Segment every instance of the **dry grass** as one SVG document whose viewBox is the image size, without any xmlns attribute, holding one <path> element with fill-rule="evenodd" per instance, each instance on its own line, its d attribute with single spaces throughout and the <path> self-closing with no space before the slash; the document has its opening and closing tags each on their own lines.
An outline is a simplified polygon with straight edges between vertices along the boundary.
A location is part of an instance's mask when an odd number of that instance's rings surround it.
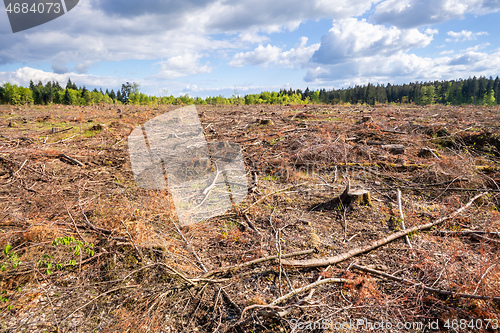
<svg viewBox="0 0 500 333">
<path fill-rule="evenodd" d="M 500 228 L 500 141 L 497 136 L 500 113 L 499 108 L 431 106 L 302 106 L 198 106 L 203 127 L 210 125 L 216 132 L 206 131 L 207 140 L 236 142 L 242 146 L 248 171 L 256 173 L 257 185 L 242 204 L 224 215 L 178 230 L 171 198 L 167 192 L 139 189 L 133 182 L 126 137 L 135 126 L 176 107 L 149 108 L 125 106 L 73 107 L 0 107 L 0 247 L 12 246 L 9 252 L 0 258 L 6 269 L 0 273 L 0 315 L 4 331 L 125 332 L 292 331 L 296 321 L 311 322 L 326 319 L 338 324 L 365 318 L 373 322 L 431 322 L 439 319 L 442 331 L 447 320 L 499 319 L 499 302 L 446 296 L 425 292 L 419 287 L 398 284 L 351 269 L 350 264 L 354 262 L 442 290 L 475 295 L 500 296 L 499 234 L 481 234 L 482 238 L 454 232 L 468 230 L 497 232 Z M 413 251 L 402 239 L 329 268 L 301 269 L 282 267 L 276 259 L 230 272 L 222 270 L 205 280 L 195 280 L 205 274 L 203 267 L 211 272 L 264 257 L 316 248 L 318 253 L 300 258 L 333 256 L 383 237 L 401 228 L 396 200 L 396 188 L 402 189 L 406 228 L 426 223 L 455 211 L 480 191 L 490 192 L 466 212 L 433 230 L 410 235 Z M 374 207 L 356 205 L 346 212 L 339 210 L 322 211 L 311 209 L 341 193 L 348 179 L 353 187 L 369 189 Z M 295 295 L 274 309 L 249 310 L 241 318 L 241 311 L 247 306 L 264 306 L 293 290 L 315 282 L 320 278 L 343 278 L 352 282 L 343 284 L 323 284 L 311 292 Z M 63 153 L 84 163 L 83 167 L 67 164 L 57 157 Z M 382 145 L 404 144 L 405 154 L 394 154 Z M 53 245 L 54 239 L 71 236 L 76 240 L 68 245 Z M 246 209 L 246 216 L 261 232 L 252 232 L 242 211 Z M 87 131 L 96 124 L 106 124 L 102 130 Z M 436 156 L 422 153 L 423 148 L 434 149 Z M 52 127 L 71 130 L 52 134 Z M 94 254 L 83 251 L 92 242 Z M 74 254 L 78 240 L 83 250 Z M 52 264 L 51 274 L 47 274 L 47 263 Z"/>
</svg>

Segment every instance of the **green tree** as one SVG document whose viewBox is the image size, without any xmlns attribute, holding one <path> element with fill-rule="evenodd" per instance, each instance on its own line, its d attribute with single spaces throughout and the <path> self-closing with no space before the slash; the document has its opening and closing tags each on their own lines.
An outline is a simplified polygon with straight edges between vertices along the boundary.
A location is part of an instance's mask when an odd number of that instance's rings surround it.
<svg viewBox="0 0 500 333">
<path fill-rule="evenodd" d="M 493 88 L 492 90 L 491 88 L 487 93 L 485 93 L 483 100 L 483 104 L 487 106 L 492 106 L 496 105 L 496 101 Z"/>
<path fill-rule="evenodd" d="M 19 87 L 19 103 L 22 104 L 28 104 L 33 103 L 32 91 L 28 88 L 24 87 Z"/>
<path fill-rule="evenodd" d="M 75 86 L 77 85 L 73 83 L 69 77 L 67 84 L 66 85 L 66 89 L 69 89 L 78 90 L 77 86 Z"/>
<path fill-rule="evenodd" d="M 64 91 L 63 100 L 62 98 L 63 104 L 70 105 L 74 105 L 78 104 L 79 100 L 79 94 L 78 90 L 71 89 L 67 89 Z"/>
<path fill-rule="evenodd" d="M 320 101 L 320 94 L 319 90 L 317 90 L 313 92 L 310 97 L 312 103 L 319 103 Z"/>
<path fill-rule="evenodd" d="M 435 87 L 432 85 L 428 85 L 430 86 L 425 86 L 421 87 L 420 94 L 421 92 L 420 101 L 419 105 L 425 105 L 434 104 L 436 99 Z"/>
<path fill-rule="evenodd" d="M 139 93 L 139 89 L 140 85 L 134 82 L 132 83 L 127 82 L 124 84 L 122 84 L 121 91 L 121 99 L 122 103 L 126 104 L 129 103 L 130 95 L 134 95 Z"/>
<path fill-rule="evenodd" d="M 3 86 L 3 98 L 4 102 L 10 104 L 14 105 L 19 103 L 20 98 L 19 94 L 18 87 L 9 83 L 5 83 Z"/>
</svg>

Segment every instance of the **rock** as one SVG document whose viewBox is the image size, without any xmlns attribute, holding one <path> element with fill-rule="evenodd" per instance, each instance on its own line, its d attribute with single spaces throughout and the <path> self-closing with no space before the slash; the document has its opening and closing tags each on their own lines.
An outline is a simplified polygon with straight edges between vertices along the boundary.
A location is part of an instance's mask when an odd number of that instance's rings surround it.
<svg viewBox="0 0 500 333">
<path fill-rule="evenodd" d="M 390 153 L 395 155 L 404 154 L 405 150 L 405 146 L 398 144 L 390 144 L 388 145 L 382 145 L 381 147 L 384 149 L 389 150 Z"/>
</svg>

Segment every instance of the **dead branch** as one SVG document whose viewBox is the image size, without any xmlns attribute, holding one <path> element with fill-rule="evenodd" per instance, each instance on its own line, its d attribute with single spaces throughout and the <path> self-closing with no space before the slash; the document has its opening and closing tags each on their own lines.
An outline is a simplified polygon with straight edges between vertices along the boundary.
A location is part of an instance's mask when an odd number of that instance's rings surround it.
<svg viewBox="0 0 500 333">
<path fill-rule="evenodd" d="M 249 227 L 254 231 L 259 234 L 260 234 L 259 230 L 257 228 L 250 219 L 247 214 L 243 214 L 244 217 Z"/>
<path fill-rule="evenodd" d="M 145 261 L 145 259 L 141 250 L 136 245 L 126 225 L 122 219 L 121 221 L 122 225 L 124 226 L 127 234 L 132 244 L 143 261 Z"/>
<path fill-rule="evenodd" d="M 411 285 L 415 287 L 419 287 L 429 292 L 456 297 L 468 298 L 472 299 L 489 300 L 500 301 L 500 296 L 484 296 L 476 295 L 461 293 L 457 293 L 450 291 L 437 289 L 429 287 L 421 283 L 416 282 L 411 280 L 396 277 L 386 273 L 366 267 L 354 264 L 350 267 L 369 273 L 369 274 L 381 276 L 388 279 L 408 285 Z"/>
<path fill-rule="evenodd" d="M 312 289 L 311 289 L 309 293 L 300 303 L 308 303 L 312 298 L 316 289 L 314 288 Z M 290 307 L 283 311 L 278 312 L 278 314 L 280 317 L 284 317 L 291 313 L 291 311 L 296 307 L 294 306 L 292 307 Z M 318 276 L 318 280 L 317 278 L 316 282 L 322 281 L 323 276 L 329 270 L 331 266 L 327 266 Z"/>
<path fill-rule="evenodd" d="M 186 244 L 187 247 L 191 252 L 204 272 L 208 272 L 208 271 L 202 261 L 197 254 L 195 250 L 187 239 L 182 232 L 175 221 L 172 221 L 177 231 L 183 240 Z"/>
<path fill-rule="evenodd" d="M 299 267 L 316 267 L 332 265 L 346 260 L 357 255 L 370 251 L 404 236 L 417 231 L 428 229 L 444 222 L 445 221 L 453 218 L 468 208 L 479 198 L 487 194 L 487 192 L 483 192 L 473 197 L 468 203 L 449 215 L 432 222 L 422 225 L 413 227 L 409 229 L 397 232 L 389 236 L 375 241 L 367 245 L 349 250 L 349 251 L 336 256 L 320 259 L 297 260 L 293 261 L 283 260 L 282 262 L 284 266 Z"/>
<path fill-rule="evenodd" d="M 259 199 L 245 209 L 244 209 L 242 213 L 247 213 L 250 208 L 251 208 L 265 199 L 270 196 L 275 195 L 293 188 L 296 187 L 298 187 L 307 183 L 308 182 L 303 182 L 303 183 L 295 185 L 295 184 L 291 186 L 275 191 L 264 196 Z"/>
<path fill-rule="evenodd" d="M 404 216 L 402 208 L 401 191 L 398 187 L 397 191 L 397 195 L 398 207 L 400 215 L 401 223 L 402 230 L 405 230 Z M 405 235 L 405 239 L 410 248 L 411 250 L 412 248 L 412 246 L 410 241 L 408 235 Z"/>
<path fill-rule="evenodd" d="M 80 191 L 79 189 L 78 196 L 78 205 L 82 214 L 84 218 L 84 221 L 89 228 L 99 233 L 104 236 L 105 235 L 111 235 L 112 233 L 112 231 L 98 227 L 91 223 L 85 213 L 82 206 L 81 207 L 80 195 Z"/>
<path fill-rule="evenodd" d="M 481 240 L 492 244 L 499 245 L 500 245 L 500 241 L 492 239 L 487 237 L 481 236 L 477 234 L 472 233 L 470 236 L 475 239 L 481 241 Z"/>
<path fill-rule="evenodd" d="M 59 130 L 54 130 L 54 127 L 51 132 L 50 134 L 49 132 L 49 135 L 53 134 L 57 134 L 65 132 L 70 130 L 74 128 L 72 127 L 70 127 L 65 129 Z"/>
<path fill-rule="evenodd" d="M 208 272 L 200 278 L 206 278 L 211 276 L 215 274 L 226 272 L 235 272 L 243 268 L 268 261 L 275 260 L 279 258 L 278 254 L 273 256 L 265 257 L 246 262 L 242 264 L 219 269 Z M 308 254 L 317 253 L 317 249 L 310 249 L 308 250 L 291 253 L 281 255 L 281 259 L 291 257 L 304 255 Z"/>
<path fill-rule="evenodd" d="M 253 309 L 258 308 L 272 308 L 294 296 L 306 291 L 313 289 L 323 284 L 334 283 L 352 283 L 352 281 L 346 279 L 338 278 L 327 278 L 329 279 L 320 280 L 313 283 L 300 288 L 296 289 L 285 295 L 276 299 L 268 305 L 260 305 L 256 304 L 245 307 L 241 313 L 241 317 L 240 321 L 244 317 L 245 313 Z"/>
<path fill-rule="evenodd" d="M 439 231 L 435 233 L 441 236 L 454 235 L 459 235 L 457 236 L 464 235 L 468 235 L 472 234 L 485 235 L 500 236 L 500 232 L 477 231 L 471 230 L 455 231 L 451 231 L 443 230 L 444 231 Z"/>
<path fill-rule="evenodd" d="M 81 162 L 64 154 L 60 154 L 58 157 L 61 161 L 72 165 L 76 165 L 82 167 L 80 166 L 84 166 L 85 165 Z"/>
<path fill-rule="evenodd" d="M 129 285 L 127 286 L 123 286 L 112 289 L 105 292 L 97 296 L 88 302 L 83 305 L 79 307 L 64 318 L 61 322 L 65 321 L 78 311 L 84 308 L 92 303 L 99 298 L 113 292 L 123 289 L 131 288 L 140 287 L 140 285 Z"/>
</svg>

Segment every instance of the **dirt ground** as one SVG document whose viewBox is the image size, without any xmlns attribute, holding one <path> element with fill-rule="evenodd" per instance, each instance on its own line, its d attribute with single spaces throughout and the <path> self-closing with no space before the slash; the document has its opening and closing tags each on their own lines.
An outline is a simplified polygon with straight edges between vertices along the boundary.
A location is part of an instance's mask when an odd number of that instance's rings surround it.
<svg viewBox="0 0 500 333">
<path fill-rule="evenodd" d="M 500 327 L 500 108 L 467 106 L 360 105 L 252 106 L 196 106 L 208 141 L 238 143 L 242 149 L 250 188 L 245 200 L 223 215 L 186 227 L 179 227 L 172 199 L 167 191 L 141 189 L 134 181 L 126 138 L 137 125 L 180 106 L 141 107 L 104 105 L 91 107 L 1 105 L 0 112 L 0 305 L 1 331 L 8 332 L 342 332 L 442 332 L 497 331 Z M 376 246 L 335 261 L 330 260 L 402 231 L 450 217 L 436 225 Z M 459 213 L 452 215 L 478 194 L 483 194 Z M 349 183 L 349 200 L 340 197 Z M 401 192 L 401 206 L 397 199 L 398 188 Z"/>
</svg>

